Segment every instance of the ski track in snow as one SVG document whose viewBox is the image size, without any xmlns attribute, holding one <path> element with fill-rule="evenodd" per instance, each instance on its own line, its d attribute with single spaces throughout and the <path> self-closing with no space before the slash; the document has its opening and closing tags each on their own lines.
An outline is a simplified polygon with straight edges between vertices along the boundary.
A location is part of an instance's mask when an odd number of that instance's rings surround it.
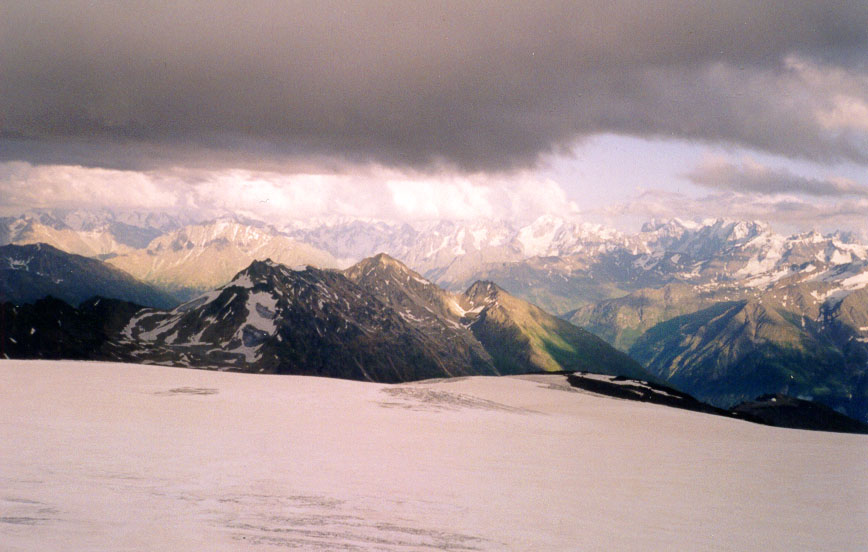
<svg viewBox="0 0 868 552">
<path fill-rule="evenodd" d="M 868 542 L 868 437 L 772 428 L 724 418 L 579 393 L 566 393 L 564 376 L 461 378 L 392 386 L 321 378 L 252 375 L 113 363 L 4 360 L 0 362 L 0 544 L 2 551 L 179 550 L 364 550 L 397 551 L 450 550 L 640 551 L 653 550 L 865 550 Z"/>
</svg>

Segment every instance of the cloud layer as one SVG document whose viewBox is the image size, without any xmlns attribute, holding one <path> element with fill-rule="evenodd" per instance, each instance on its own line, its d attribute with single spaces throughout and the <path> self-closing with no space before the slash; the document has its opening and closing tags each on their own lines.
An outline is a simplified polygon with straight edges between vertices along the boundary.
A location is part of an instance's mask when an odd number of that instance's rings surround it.
<svg viewBox="0 0 868 552">
<path fill-rule="evenodd" d="M 330 166 L 348 162 L 430 170 L 447 166 L 466 173 L 510 171 L 531 166 L 544 154 L 563 151 L 585 136 L 605 132 L 651 137 L 663 136 L 735 145 L 824 162 L 845 160 L 868 164 L 868 4 L 863 2 L 639 1 L 615 2 L 209 2 L 7 2 L 0 5 L 0 159 L 119 168 L 187 166 Z"/>
<path fill-rule="evenodd" d="M 786 169 L 776 169 L 751 161 L 740 164 L 736 164 L 724 159 L 706 161 L 685 175 L 688 180 L 694 184 L 707 188 L 737 192 L 765 194 L 780 194 L 784 193 L 801 194 L 818 197 L 834 197 L 855 196 L 868 197 L 868 188 L 847 179 L 839 178 L 829 178 L 823 179 L 807 177 L 795 174 Z"/>
<path fill-rule="evenodd" d="M 182 212 L 188 217 L 202 219 L 233 213 L 281 226 L 292 222 L 339 217 L 356 217 L 400 221 L 491 219 L 530 220 L 543 214 L 574 215 L 579 209 L 556 182 L 524 173 L 498 178 L 481 175 L 429 178 L 409 175 L 380 167 L 350 176 L 334 174 L 284 174 L 237 169 L 225 170 L 184 170 L 146 172 L 59 165 L 34 165 L 24 162 L 0 163 L 0 207 L 10 215 L 33 208 L 72 208 Z"/>
<path fill-rule="evenodd" d="M 526 223 L 544 214 L 595 221 L 632 231 L 650 219 L 726 217 L 767 221 L 786 232 L 814 229 L 854 231 L 868 240 L 868 193 L 849 181 L 809 179 L 754 163 L 711 160 L 691 172 L 693 180 L 710 191 L 703 196 L 656 189 L 640 191 L 627 200 L 601 207 L 581 209 L 555 181 L 523 172 L 504 177 L 480 175 L 428 178 L 380 167 L 350 176 L 338 174 L 283 174 L 239 169 L 223 170 L 178 169 L 170 171 L 145 172 L 58 165 L 34 165 L 24 162 L 0 162 L 0 215 L 15 215 L 32 208 L 99 209 L 178 214 L 187 220 L 202 220 L 233 214 L 282 226 L 343 218 L 367 218 L 412 223 L 417 221 L 499 219 Z"/>
</svg>

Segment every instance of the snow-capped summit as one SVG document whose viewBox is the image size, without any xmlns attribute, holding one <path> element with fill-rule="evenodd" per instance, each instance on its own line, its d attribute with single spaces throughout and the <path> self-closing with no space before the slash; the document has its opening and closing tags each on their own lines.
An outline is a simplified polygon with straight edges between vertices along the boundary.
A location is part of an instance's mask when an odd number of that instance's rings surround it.
<svg viewBox="0 0 868 552">
<path fill-rule="evenodd" d="M 678 218 L 663 223 L 659 222 L 653 225 L 645 225 L 637 238 L 651 251 L 666 251 L 685 254 L 695 257 L 705 257 L 724 252 L 728 248 L 740 246 L 757 237 L 773 233 L 768 225 L 758 222 L 750 222 L 721 219 L 705 220 L 701 224 L 684 222 Z"/>
</svg>

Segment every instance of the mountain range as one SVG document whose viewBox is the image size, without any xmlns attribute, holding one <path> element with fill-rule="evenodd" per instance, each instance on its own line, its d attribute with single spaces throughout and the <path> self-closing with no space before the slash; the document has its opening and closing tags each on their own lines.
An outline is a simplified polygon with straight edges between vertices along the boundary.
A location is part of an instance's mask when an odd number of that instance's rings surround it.
<svg viewBox="0 0 868 552">
<path fill-rule="evenodd" d="M 443 288 L 467 314 L 471 295 L 478 304 L 487 300 L 483 281 L 514 299 L 524 300 L 590 331 L 639 362 L 653 378 L 723 408 L 767 394 L 782 393 L 818 401 L 858 419 L 868 420 L 868 247 L 851 234 L 810 232 L 785 236 L 758 222 L 724 220 L 651 222 L 634 234 L 625 234 L 603 226 L 547 216 L 523 225 L 499 221 L 442 221 L 412 224 L 350 219 L 289 223 L 281 228 L 238 218 L 206 222 L 183 220 L 149 221 L 122 236 L 114 234 L 118 222 L 80 214 L 57 216 L 44 213 L 4 220 L 0 235 L 12 241 L 52 237 L 50 232 L 33 233 L 37 227 L 63 227 L 81 236 L 97 228 L 122 246 L 98 256 L 173 295 L 176 301 L 186 301 L 209 289 L 228 285 L 235 274 L 256 259 L 268 259 L 297 268 L 310 264 L 322 268 L 345 267 L 383 251 L 415 270 L 418 277 Z M 468 328 L 474 339 L 454 336 L 463 362 L 489 363 L 480 348 L 501 365 L 515 354 L 496 350 L 502 335 L 486 325 L 498 317 L 493 309 Z M 518 330 L 538 353 L 532 361 L 538 366 L 561 364 L 568 347 L 534 340 L 536 314 L 528 306 Z M 441 315 L 435 320 L 423 307 L 400 312 L 426 321 L 426 332 L 448 334 L 461 313 L 434 299 L 424 304 Z M 419 300 L 427 291 L 406 289 L 407 297 L 376 296 L 391 308 Z M 353 284 L 374 290 L 359 272 L 361 264 L 343 273 Z M 156 235 L 144 247 L 129 236 Z M 146 217 L 127 215 L 126 222 L 147 221 Z M 20 229 L 31 228 L 30 238 Z"/>
<path fill-rule="evenodd" d="M 139 304 L 163 308 L 175 306 L 179 302 L 163 291 L 141 282 L 125 272 L 112 267 L 96 259 L 66 253 L 46 244 L 0 246 L 0 302 L 11 301 L 18 304 L 29 303 L 50 295 L 71 304 L 76 305 L 96 295 L 131 301 Z"/>
<path fill-rule="evenodd" d="M 67 252 L 100 259 L 144 282 L 160 288 L 178 301 L 186 300 L 226 283 L 238 272 L 255 260 L 270 258 L 293 267 L 311 265 L 327 268 L 337 267 L 342 264 L 328 253 L 294 239 L 263 223 L 234 217 L 200 223 L 177 217 L 130 213 L 122 217 L 107 212 L 67 211 L 55 212 L 35 211 L 21 216 L 0 219 L 0 242 L 20 245 L 45 243 Z"/>
<path fill-rule="evenodd" d="M 310 265 L 325 268 L 336 268 L 340 263 L 329 253 L 281 234 L 266 226 L 256 227 L 233 221 L 219 221 L 208 224 L 188 225 L 151 240 L 146 248 L 120 253 L 107 259 L 107 263 L 126 272 L 143 281 L 163 288 L 181 298 L 187 298 L 226 283 L 239 271 L 255 260 L 269 258 L 279 263 L 294 267 Z"/>
<path fill-rule="evenodd" d="M 420 247 L 400 251 L 399 257 L 420 259 L 414 267 L 428 267 L 422 274 L 447 287 L 478 279 L 491 280 L 515 295 L 550 310 L 596 334 L 639 361 L 654 377 L 724 409 L 763 395 L 781 393 L 816 400 L 858 419 L 868 419 L 868 301 L 868 248 L 850 234 L 813 232 L 782 236 L 763 223 L 723 220 L 696 222 L 676 220 L 646 224 L 637 234 L 625 235 L 606 228 L 544 216 L 528 226 L 510 228 L 501 223 L 464 225 L 444 222 L 418 230 L 415 242 L 409 241 L 407 227 L 394 234 L 406 236 L 398 243 L 418 243 Z M 346 228 L 362 224 L 357 221 L 312 230 L 324 247 L 331 239 L 340 244 Z M 447 265 L 435 261 L 446 250 L 452 260 Z"/>
<path fill-rule="evenodd" d="M 116 213 L 105 210 L 32 210 L 15 217 L 0 217 L 0 245 L 10 243 L 22 245 L 27 244 L 46 243 L 67 252 L 90 257 L 105 257 L 146 247 L 150 241 L 189 222 L 190 219 L 155 213 Z"/>
<path fill-rule="evenodd" d="M 385 382 L 397 382 L 467 375 L 488 375 L 581 369 L 601 373 L 653 380 L 636 362 L 588 332 L 512 296 L 490 282 L 479 282 L 462 294 L 446 292 L 388 256 L 380 255 L 364 260 L 343 272 L 309 267 L 297 271 L 269 260 L 255 261 L 225 285 L 172 309 L 133 308 L 127 303 L 116 304 L 119 313 L 109 323 L 105 316 L 94 316 L 94 308 L 107 309 L 107 300 L 92 299 L 77 309 L 50 298 L 29 306 L 4 305 L 4 351 L 26 352 L 25 342 L 36 357 L 52 358 L 58 341 L 74 352 L 89 351 L 88 359 L 118 360 L 241 371 L 326 376 Z M 43 342 L 50 350 L 41 354 L 35 335 L 44 335 L 47 327 L 56 338 Z"/>
</svg>

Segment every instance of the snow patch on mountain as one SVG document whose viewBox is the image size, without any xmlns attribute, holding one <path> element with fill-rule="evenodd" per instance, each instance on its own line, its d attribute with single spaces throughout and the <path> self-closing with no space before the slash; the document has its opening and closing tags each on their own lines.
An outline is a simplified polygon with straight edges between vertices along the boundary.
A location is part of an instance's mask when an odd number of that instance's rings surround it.
<svg viewBox="0 0 868 552">
<path fill-rule="evenodd" d="M 272 336 L 276 332 L 277 298 L 269 292 L 256 292 L 250 294 L 247 301 L 246 306 L 248 314 L 245 325 L 254 328 L 267 334 Z"/>
<path fill-rule="evenodd" d="M 229 283 L 226 287 L 240 287 L 250 289 L 254 287 L 254 284 L 251 279 L 249 275 L 245 273 L 238 276 Z"/>
<path fill-rule="evenodd" d="M 526 256 L 539 256 L 544 255 L 549 252 L 551 246 L 555 240 L 558 232 L 564 224 L 563 220 L 550 216 L 542 216 L 531 224 L 519 230 L 516 239 L 521 245 Z"/>
<path fill-rule="evenodd" d="M 843 289 L 852 290 L 862 289 L 868 285 L 868 270 L 863 272 L 849 277 L 842 280 L 840 283 Z"/>
</svg>

